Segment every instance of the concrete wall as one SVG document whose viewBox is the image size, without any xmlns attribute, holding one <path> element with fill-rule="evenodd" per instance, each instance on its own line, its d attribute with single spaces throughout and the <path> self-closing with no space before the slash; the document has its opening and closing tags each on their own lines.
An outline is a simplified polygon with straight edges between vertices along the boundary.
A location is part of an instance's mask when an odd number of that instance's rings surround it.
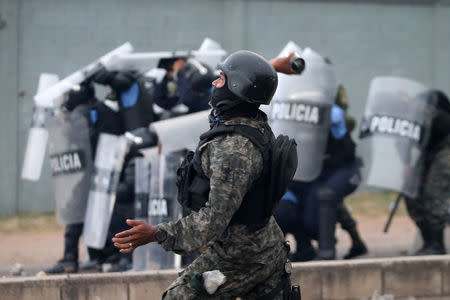
<svg viewBox="0 0 450 300">
<path fill-rule="evenodd" d="M 372 259 L 345 261 L 295 263 L 291 278 L 293 283 L 301 285 L 302 299 L 311 300 L 349 300 L 370 299 L 374 294 L 383 295 L 392 295 L 397 299 L 421 299 L 426 300 L 450 299 L 450 255 L 438 256 L 386 259 Z M 112 274 L 56 276 L 40 278 L 26 278 L 0 279 L 0 298 L 4 300 L 23 299 L 21 300 L 36 299 L 58 300 L 63 299 L 94 299 L 99 300 L 106 299 L 110 300 L 159 299 L 163 291 L 177 276 L 177 271 L 149 271 L 138 273 L 126 273 Z"/>
<path fill-rule="evenodd" d="M 362 113 L 370 81 L 375 75 L 396 75 L 410 77 L 430 86 L 438 87 L 450 94 L 450 38 L 450 1 L 315 1 L 285 0 L 279 1 L 257 0 L 192 0 L 188 1 L 168 0 L 91 0 L 69 1 L 47 0 L 0 0 L 0 24 L 7 24 L 0 27 L 0 116 L 0 215 L 34 211 L 52 211 L 54 207 L 50 176 L 49 164 L 45 163 L 41 180 L 36 183 L 25 182 L 19 178 L 32 110 L 32 97 L 37 87 L 40 72 L 53 72 L 63 77 L 125 41 L 131 41 L 137 51 L 148 51 L 197 48 L 205 36 L 218 40 L 227 51 L 233 51 L 244 48 L 258 52 L 269 58 L 276 56 L 289 39 L 304 47 L 308 46 L 331 58 L 335 64 L 338 79 L 347 86 L 351 103 L 350 112 L 359 119 Z"/>
</svg>

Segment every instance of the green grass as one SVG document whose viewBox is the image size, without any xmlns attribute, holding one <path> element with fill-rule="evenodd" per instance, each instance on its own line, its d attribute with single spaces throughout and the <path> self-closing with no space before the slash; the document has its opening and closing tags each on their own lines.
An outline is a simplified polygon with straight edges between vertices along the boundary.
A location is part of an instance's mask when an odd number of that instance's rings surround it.
<svg viewBox="0 0 450 300">
<path fill-rule="evenodd" d="M 397 193 L 391 192 L 375 192 L 359 191 L 349 196 L 345 199 L 345 203 L 353 215 L 360 217 L 368 217 L 387 216 L 389 213 L 389 206 L 391 202 L 395 201 Z M 7 217 L 0 217 L 0 233 L 24 232 L 61 230 L 63 226 L 57 225 L 55 214 L 43 214 L 33 213 Z M 403 199 L 396 214 L 397 215 L 406 215 L 406 211 Z"/>
<path fill-rule="evenodd" d="M 59 230 L 63 227 L 57 224 L 55 214 L 33 213 L 29 214 L 23 214 L 16 216 L 4 217 L 0 217 L 0 233 L 24 232 L 37 231 L 48 231 Z"/>
</svg>

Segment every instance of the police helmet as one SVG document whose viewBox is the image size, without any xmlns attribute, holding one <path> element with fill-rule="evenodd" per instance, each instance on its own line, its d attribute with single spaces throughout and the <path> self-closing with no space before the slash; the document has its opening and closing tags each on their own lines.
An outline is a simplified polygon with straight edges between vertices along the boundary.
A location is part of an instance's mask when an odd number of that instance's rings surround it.
<svg viewBox="0 0 450 300">
<path fill-rule="evenodd" d="M 241 50 L 231 54 L 218 68 L 226 75 L 227 86 L 230 91 L 240 99 L 247 102 L 255 104 L 269 104 L 276 90 L 278 82 L 277 73 L 271 64 L 261 56 L 253 52 L 245 50 Z"/>
<path fill-rule="evenodd" d="M 447 112 L 445 113 L 450 113 L 450 103 L 449 99 L 445 93 L 440 90 L 431 90 L 429 93 L 429 97 L 432 102 L 438 109 Z"/>
<path fill-rule="evenodd" d="M 211 87 L 211 83 L 218 77 L 214 75 L 213 70 L 206 65 L 194 59 L 189 59 L 186 64 L 184 70 L 187 78 L 190 82 L 192 86 L 193 91 L 201 93 L 209 93 Z"/>
</svg>

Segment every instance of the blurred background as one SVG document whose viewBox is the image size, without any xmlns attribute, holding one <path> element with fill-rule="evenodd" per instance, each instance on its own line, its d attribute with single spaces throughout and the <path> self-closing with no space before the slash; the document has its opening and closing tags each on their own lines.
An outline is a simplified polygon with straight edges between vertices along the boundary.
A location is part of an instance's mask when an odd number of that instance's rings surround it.
<svg viewBox="0 0 450 300">
<path fill-rule="evenodd" d="M 48 0 L 0 0 L 0 133 L 0 192 L 0 215 L 5 216 L 30 212 L 50 212 L 55 210 L 49 163 L 45 163 L 41 180 L 36 183 L 20 180 L 20 174 L 36 89 L 40 72 L 56 73 L 62 78 L 126 41 L 132 42 L 137 52 L 150 51 L 197 49 L 204 38 L 209 37 L 219 42 L 228 53 L 241 49 L 248 49 L 259 53 L 268 59 L 276 56 L 290 39 L 303 48 L 310 47 L 331 60 L 335 67 L 337 79 L 346 87 L 350 103 L 349 113 L 360 121 L 366 100 L 370 81 L 374 76 L 391 75 L 406 77 L 450 94 L 450 1 L 306 1 L 294 0 L 274 1 L 252 0 L 194 0 L 186 1 L 164 0 L 88 0 L 70 1 Z"/>
</svg>

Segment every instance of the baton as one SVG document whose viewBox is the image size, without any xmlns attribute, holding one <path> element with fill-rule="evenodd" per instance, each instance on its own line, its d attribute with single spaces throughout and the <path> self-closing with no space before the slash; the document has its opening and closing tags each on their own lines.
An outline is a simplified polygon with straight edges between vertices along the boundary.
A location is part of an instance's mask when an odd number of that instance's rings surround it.
<svg viewBox="0 0 450 300">
<path fill-rule="evenodd" d="M 398 208 L 398 206 L 400 202 L 403 195 L 400 192 L 397 196 L 397 197 L 391 208 L 389 217 L 385 225 L 383 233 L 387 233 L 393 218 Z"/>
</svg>

